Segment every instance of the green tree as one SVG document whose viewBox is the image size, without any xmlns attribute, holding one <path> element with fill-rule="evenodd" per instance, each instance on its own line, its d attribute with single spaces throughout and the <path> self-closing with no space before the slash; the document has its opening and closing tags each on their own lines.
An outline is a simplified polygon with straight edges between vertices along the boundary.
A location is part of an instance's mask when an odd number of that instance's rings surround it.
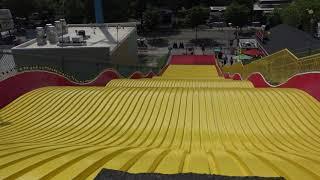
<svg viewBox="0 0 320 180">
<path fill-rule="evenodd" d="M 249 7 L 250 12 L 251 11 L 253 10 L 254 0 L 237 0 L 233 1 L 241 5 L 245 5 L 248 9 Z"/>
<path fill-rule="evenodd" d="M 130 16 L 139 20 L 142 22 L 143 18 L 144 11 L 147 9 L 147 0 L 133 0 L 135 1 L 130 1 L 129 8 L 129 12 Z"/>
<path fill-rule="evenodd" d="M 281 11 L 280 9 L 275 9 L 271 14 L 267 16 L 267 21 L 271 28 L 272 27 L 276 26 L 282 23 L 281 14 L 280 15 Z"/>
<path fill-rule="evenodd" d="M 35 7 L 35 0 L 3 0 L 3 2 L 2 3 L 4 8 L 6 8 L 10 9 L 13 15 L 15 16 L 24 17 L 28 17 L 33 11 L 34 13 Z"/>
<path fill-rule="evenodd" d="M 205 21 L 208 19 L 209 15 L 209 9 L 197 6 L 198 7 L 194 7 L 189 10 L 188 9 L 188 14 L 186 18 L 186 21 L 189 26 L 195 29 L 196 35 L 196 40 L 197 38 L 198 25 L 205 24 Z"/>
<path fill-rule="evenodd" d="M 130 5 L 130 0 L 104 0 L 103 3 L 105 21 L 108 22 L 119 22 L 128 21 L 128 20 L 130 16 L 130 9 L 129 11 Z"/>
<path fill-rule="evenodd" d="M 227 7 L 225 14 L 226 20 L 229 23 L 231 23 L 236 26 L 239 26 L 240 28 L 244 26 L 248 23 L 248 21 L 250 14 L 250 9 L 245 5 L 237 4 L 239 3 L 235 2 L 233 3 Z"/>
<path fill-rule="evenodd" d="M 284 8 L 283 9 L 280 14 L 281 14 L 281 18 L 284 23 L 293 26 L 297 27 L 301 27 L 305 30 L 312 30 L 313 27 L 314 29 L 315 23 L 316 21 L 317 23 L 320 19 L 320 1 L 318 0 L 295 0 L 288 6 Z M 312 13 L 309 12 L 311 11 Z"/>
<path fill-rule="evenodd" d="M 233 0 L 212 0 L 212 4 L 209 5 L 221 6 L 225 6 L 229 5 L 232 1 Z"/>
<path fill-rule="evenodd" d="M 209 16 L 209 10 L 207 8 L 199 7 L 194 7 L 189 10 L 186 18 L 187 19 L 187 23 L 190 27 L 195 28 L 200 25 L 205 23 Z"/>
<path fill-rule="evenodd" d="M 144 29 L 148 31 L 152 31 L 158 28 L 160 22 L 160 18 L 159 11 L 155 9 L 147 9 L 143 14 L 143 21 Z"/>
<path fill-rule="evenodd" d="M 60 2 L 60 6 L 64 6 L 62 7 L 63 11 L 63 16 L 65 16 L 66 17 L 68 22 L 71 23 L 88 23 L 92 21 L 93 19 L 92 11 L 89 11 L 94 8 L 92 3 L 91 3 L 87 0 L 63 0 Z"/>
<path fill-rule="evenodd" d="M 300 24 L 302 20 L 302 13 L 304 13 L 300 11 L 296 4 L 292 4 L 287 7 L 288 8 L 283 9 L 281 13 L 281 17 L 284 23 L 285 23 L 292 26 L 298 27 Z"/>
</svg>

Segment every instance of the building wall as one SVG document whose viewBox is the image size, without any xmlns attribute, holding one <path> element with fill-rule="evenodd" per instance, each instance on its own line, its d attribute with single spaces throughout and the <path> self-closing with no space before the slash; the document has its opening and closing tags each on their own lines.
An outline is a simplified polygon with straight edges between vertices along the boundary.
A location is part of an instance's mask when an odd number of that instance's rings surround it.
<svg viewBox="0 0 320 180">
<path fill-rule="evenodd" d="M 12 51 L 17 67 L 30 66 L 45 66 L 54 68 L 74 76 L 75 77 L 80 80 L 85 80 L 90 79 L 99 73 L 101 69 L 105 67 L 110 66 L 110 61 L 109 48 L 104 47 L 100 48 L 93 48 L 88 47 L 84 48 L 60 48 L 28 49 L 13 49 Z"/>
<path fill-rule="evenodd" d="M 138 57 L 137 53 L 138 49 L 137 44 L 137 33 L 136 28 L 133 32 L 128 35 L 129 36 L 119 43 L 120 44 L 119 47 L 115 48 L 111 56 L 111 63 L 116 64 L 127 65 L 131 65 L 138 64 Z"/>
<path fill-rule="evenodd" d="M 86 80 L 90 79 L 94 77 L 103 70 L 115 66 L 112 64 L 119 65 L 134 65 L 138 63 L 137 46 L 137 33 L 135 28 L 131 33 L 128 34 L 126 38 L 125 38 L 119 42 L 119 47 L 114 48 L 111 52 L 109 47 L 77 47 L 55 48 L 25 48 L 36 42 L 36 40 L 32 40 L 16 47 L 11 50 L 13 54 L 17 65 L 17 67 L 30 66 L 46 66 L 54 68 L 64 72 L 73 76 L 80 80 Z M 134 24 L 120 24 L 124 26 L 134 27 Z M 118 24 L 106 24 L 109 26 L 115 26 L 120 25 Z M 106 26 L 104 23 L 100 26 Z M 77 26 L 76 24 L 71 26 Z"/>
</svg>

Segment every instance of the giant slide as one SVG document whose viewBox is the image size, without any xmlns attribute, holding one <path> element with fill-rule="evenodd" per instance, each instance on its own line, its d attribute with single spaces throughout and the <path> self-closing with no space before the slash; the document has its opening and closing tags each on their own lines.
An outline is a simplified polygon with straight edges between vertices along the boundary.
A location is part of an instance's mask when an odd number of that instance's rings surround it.
<svg viewBox="0 0 320 180">
<path fill-rule="evenodd" d="M 239 81 L 227 80 L 220 76 L 214 63 L 207 65 L 197 65 L 176 63 L 170 65 L 161 76 L 150 79 L 131 80 L 127 79 L 112 80 L 106 87 L 48 87 L 35 90 L 22 96 L 7 106 L 0 110 L 0 179 L 93 179 L 104 168 L 134 173 L 155 173 L 168 174 L 189 173 L 237 176 L 283 177 L 290 180 L 320 180 L 320 105 L 318 101 L 303 91 L 292 89 L 257 89 L 248 81 Z"/>
</svg>

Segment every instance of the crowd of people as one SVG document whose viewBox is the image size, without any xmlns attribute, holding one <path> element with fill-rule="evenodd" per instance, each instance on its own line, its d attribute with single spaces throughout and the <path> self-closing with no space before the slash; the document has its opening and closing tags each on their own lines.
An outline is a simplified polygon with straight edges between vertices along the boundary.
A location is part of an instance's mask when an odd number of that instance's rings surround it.
<svg viewBox="0 0 320 180">
<path fill-rule="evenodd" d="M 185 55 L 189 54 L 191 55 L 195 54 L 195 50 L 196 46 L 192 45 L 194 46 L 188 46 L 183 42 L 174 42 L 172 46 L 173 47 L 169 46 L 169 51 L 173 50 L 171 49 L 176 49 L 174 50 L 179 49 L 186 50 L 185 54 L 184 52 Z M 206 49 L 205 45 L 201 45 L 200 47 L 202 51 L 203 54 L 205 54 Z"/>
<path fill-rule="evenodd" d="M 170 46 L 168 48 L 170 52 L 173 50 L 186 50 L 184 51 L 183 51 L 183 55 L 194 55 L 195 53 L 195 49 L 198 48 L 194 45 L 190 46 L 190 45 L 183 42 L 175 42 Z M 216 58 L 220 61 L 221 65 L 224 66 L 228 64 L 233 65 L 235 61 L 234 57 L 232 56 L 228 56 L 228 55 L 223 53 L 221 49 L 219 52 L 216 52 L 214 53 Z M 205 45 L 200 45 L 200 47 L 199 48 L 201 49 L 203 56 L 206 52 L 206 50 L 207 50 Z"/>
</svg>

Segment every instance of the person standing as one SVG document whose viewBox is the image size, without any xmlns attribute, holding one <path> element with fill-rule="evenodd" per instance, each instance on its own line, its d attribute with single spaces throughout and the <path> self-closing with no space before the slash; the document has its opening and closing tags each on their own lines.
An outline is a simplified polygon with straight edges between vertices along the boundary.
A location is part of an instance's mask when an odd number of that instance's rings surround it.
<svg viewBox="0 0 320 180">
<path fill-rule="evenodd" d="M 203 55 L 205 54 L 205 46 L 203 44 L 201 47 Z"/>
<path fill-rule="evenodd" d="M 224 66 L 225 64 L 226 66 L 227 62 L 228 59 L 226 55 L 223 57 Z"/>
</svg>

